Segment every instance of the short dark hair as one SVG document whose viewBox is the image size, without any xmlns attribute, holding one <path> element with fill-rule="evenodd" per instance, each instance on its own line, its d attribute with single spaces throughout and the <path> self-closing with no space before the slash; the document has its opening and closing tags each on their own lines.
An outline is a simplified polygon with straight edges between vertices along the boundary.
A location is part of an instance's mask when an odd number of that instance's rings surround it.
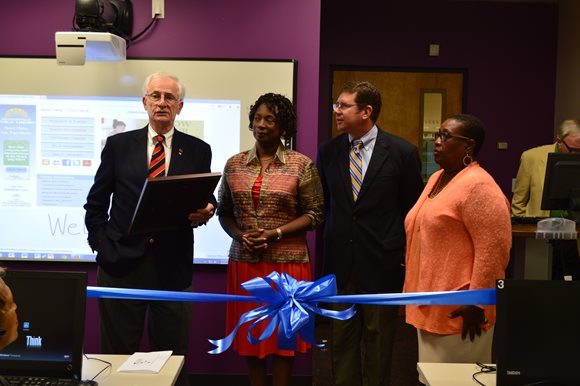
<svg viewBox="0 0 580 386">
<path fill-rule="evenodd" d="M 258 100 L 250 107 L 249 118 L 249 128 L 252 128 L 252 123 L 257 109 L 263 104 L 273 113 L 279 125 L 284 131 L 284 138 L 289 138 L 294 136 L 297 131 L 296 125 L 297 119 L 292 102 L 286 97 L 280 94 L 270 93 L 266 93 L 258 98 Z"/>
<path fill-rule="evenodd" d="M 341 88 L 340 93 L 346 92 L 349 93 L 356 93 L 355 102 L 361 109 L 368 105 L 372 106 L 372 111 L 371 118 L 373 122 L 376 122 L 380 113 L 382 103 L 380 91 L 371 83 L 367 81 L 361 81 L 353 80 L 345 83 Z"/>
<path fill-rule="evenodd" d="M 112 127 L 121 126 L 125 126 L 126 128 L 126 125 L 124 121 L 116 120 L 118 119 L 113 119 Z"/>
<path fill-rule="evenodd" d="M 461 131 L 461 135 L 463 135 L 474 140 L 476 144 L 475 146 L 473 155 L 477 156 L 484 143 L 485 139 L 485 127 L 482 121 L 478 118 L 472 115 L 466 114 L 458 114 L 452 116 L 448 118 L 456 121 L 460 123 Z"/>
</svg>

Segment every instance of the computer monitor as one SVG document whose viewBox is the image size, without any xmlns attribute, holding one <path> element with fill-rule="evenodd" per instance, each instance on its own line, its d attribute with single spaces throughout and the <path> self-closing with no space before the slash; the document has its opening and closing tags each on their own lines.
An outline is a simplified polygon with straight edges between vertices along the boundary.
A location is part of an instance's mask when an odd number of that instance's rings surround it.
<svg viewBox="0 0 580 386">
<path fill-rule="evenodd" d="M 580 385 L 580 371 L 578 366 L 580 358 L 580 281 L 548 280 L 497 280 L 496 285 L 497 309 L 497 320 L 495 332 L 495 344 L 497 367 L 497 386 L 544 385 L 559 386 Z"/>
<path fill-rule="evenodd" d="M 544 210 L 567 210 L 570 218 L 576 222 L 580 222 L 580 154 L 570 153 L 549 153 L 546 168 L 541 207 Z"/>
<path fill-rule="evenodd" d="M 11 290 L 17 307 L 16 311 L 19 323 L 17 339 L 0 352 L 0 375 L 5 376 L 9 375 L 51 377 L 66 379 L 81 379 L 84 335 L 87 276 L 85 272 L 21 271 L 8 269 L 4 280 Z"/>
</svg>

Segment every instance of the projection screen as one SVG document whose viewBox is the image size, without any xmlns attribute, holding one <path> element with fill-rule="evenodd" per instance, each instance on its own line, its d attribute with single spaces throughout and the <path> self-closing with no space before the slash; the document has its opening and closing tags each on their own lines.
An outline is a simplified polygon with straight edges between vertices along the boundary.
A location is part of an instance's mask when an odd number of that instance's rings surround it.
<svg viewBox="0 0 580 386">
<path fill-rule="evenodd" d="M 0 260 L 94 261 L 95 256 L 88 246 L 83 206 L 100 161 L 100 153 L 107 137 L 121 131 L 139 129 L 147 124 L 147 115 L 141 101 L 143 80 L 151 73 L 161 71 L 177 75 L 186 87 L 186 97 L 183 110 L 176 120 L 176 128 L 203 139 L 211 145 L 213 153 L 212 172 L 222 172 L 226 161 L 231 156 L 254 145 L 254 139 L 248 128 L 248 108 L 259 96 L 267 92 L 277 92 L 294 101 L 296 64 L 294 60 L 265 61 L 259 60 L 157 59 L 133 59 L 116 63 L 87 62 L 85 66 L 58 66 L 55 58 L 35 57 L 1 57 L 0 64 L 2 79 L 0 91 Z M 206 225 L 195 230 L 195 263 L 225 264 L 231 239 L 221 228 L 217 219 L 213 219 Z"/>
</svg>

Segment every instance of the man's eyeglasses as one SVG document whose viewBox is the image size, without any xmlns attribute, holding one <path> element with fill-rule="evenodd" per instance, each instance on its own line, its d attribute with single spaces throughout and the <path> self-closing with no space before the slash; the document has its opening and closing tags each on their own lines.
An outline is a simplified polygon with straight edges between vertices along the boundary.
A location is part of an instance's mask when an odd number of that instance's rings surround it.
<svg viewBox="0 0 580 386">
<path fill-rule="evenodd" d="M 457 138 L 467 140 L 471 140 L 472 138 L 467 137 L 455 134 L 451 134 L 450 132 L 445 131 L 443 132 L 435 132 L 431 134 L 434 140 L 441 139 L 441 142 L 446 142 L 448 139 L 453 138 Z"/>
<path fill-rule="evenodd" d="M 345 110 L 351 107 L 356 106 L 356 104 L 350 104 L 339 102 L 335 102 L 337 103 L 333 103 L 332 106 L 333 110 L 341 110 L 339 111 Z"/>
<path fill-rule="evenodd" d="M 568 152 L 573 153 L 580 153 L 580 148 L 573 148 L 569 147 L 569 145 L 563 140 L 560 141 L 564 144 L 564 145 L 568 151 Z"/>
<path fill-rule="evenodd" d="M 172 94 L 166 94 L 155 92 L 152 93 L 144 95 L 149 98 L 149 100 L 155 103 L 159 102 L 163 99 L 166 103 L 171 104 L 175 104 L 177 103 L 181 100 Z"/>
</svg>

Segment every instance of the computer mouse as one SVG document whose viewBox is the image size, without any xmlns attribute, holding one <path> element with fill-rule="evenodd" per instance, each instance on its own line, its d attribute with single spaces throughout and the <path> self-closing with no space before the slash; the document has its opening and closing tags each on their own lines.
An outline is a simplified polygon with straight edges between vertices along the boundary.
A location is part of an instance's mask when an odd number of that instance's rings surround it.
<svg viewBox="0 0 580 386">
<path fill-rule="evenodd" d="M 98 382 L 97 382 L 93 380 L 82 380 L 76 385 L 79 386 L 98 386 Z"/>
</svg>

